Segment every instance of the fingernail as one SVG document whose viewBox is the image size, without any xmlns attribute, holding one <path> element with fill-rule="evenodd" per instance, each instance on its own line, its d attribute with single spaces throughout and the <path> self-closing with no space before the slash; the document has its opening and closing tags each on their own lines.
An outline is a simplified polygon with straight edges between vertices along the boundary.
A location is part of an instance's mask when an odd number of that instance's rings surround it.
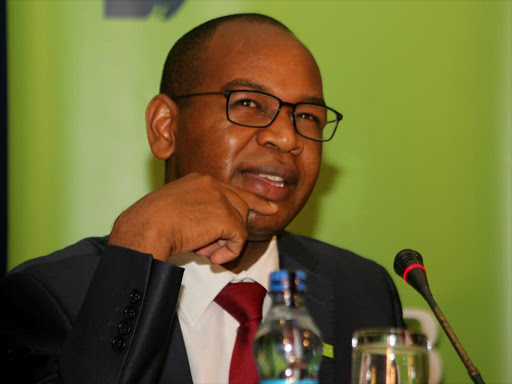
<svg viewBox="0 0 512 384">
<path fill-rule="evenodd" d="M 271 207 L 273 208 L 277 208 L 277 205 L 274 203 L 270 201 L 268 202 Z"/>
</svg>

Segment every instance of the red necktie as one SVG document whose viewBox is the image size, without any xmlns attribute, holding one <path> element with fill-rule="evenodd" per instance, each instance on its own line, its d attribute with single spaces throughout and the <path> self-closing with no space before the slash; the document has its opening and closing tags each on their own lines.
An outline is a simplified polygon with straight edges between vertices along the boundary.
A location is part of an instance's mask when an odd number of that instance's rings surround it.
<svg viewBox="0 0 512 384">
<path fill-rule="evenodd" d="M 253 356 L 253 340 L 262 318 L 262 304 L 267 291 L 260 284 L 251 282 L 244 282 L 240 283 L 230 283 L 216 296 L 215 300 L 221 307 L 229 313 L 240 323 L 230 365 L 229 380 L 229 384 L 258 384 L 258 378 L 257 368 Z"/>
</svg>

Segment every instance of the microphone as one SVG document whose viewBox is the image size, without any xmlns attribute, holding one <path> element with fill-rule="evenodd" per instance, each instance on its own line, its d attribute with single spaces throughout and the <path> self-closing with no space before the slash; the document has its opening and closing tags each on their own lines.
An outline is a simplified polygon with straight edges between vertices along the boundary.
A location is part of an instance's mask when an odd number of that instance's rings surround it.
<svg viewBox="0 0 512 384">
<path fill-rule="evenodd" d="M 426 274 L 426 270 L 423 264 L 423 258 L 419 252 L 409 249 L 404 249 L 397 254 L 394 261 L 394 269 L 397 274 L 404 279 L 406 283 L 412 286 L 415 290 L 419 292 L 429 305 L 462 361 L 466 368 L 470 377 L 475 384 L 485 384 L 478 370 L 473 364 L 455 334 L 453 330 L 444 316 L 434 299 L 429 286 Z"/>
</svg>

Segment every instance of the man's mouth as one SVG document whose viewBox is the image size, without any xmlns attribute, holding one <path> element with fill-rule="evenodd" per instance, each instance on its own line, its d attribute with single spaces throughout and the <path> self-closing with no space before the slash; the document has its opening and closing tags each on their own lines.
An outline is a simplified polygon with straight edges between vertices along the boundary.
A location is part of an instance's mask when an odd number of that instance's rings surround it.
<svg viewBox="0 0 512 384">
<path fill-rule="evenodd" d="M 297 181 L 297 175 L 293 169 L 273 164 L 267 164 L 245 170 L 241 172 L 242 178 L 240 186 L 245 189 L 261 197 L 270 201 L 278 201 L 287 198 Z"/>
<path fill-rule="evenodd" d="M 283 178 L 279 176 L 275 175 L 274 175 L 259 173 L 257 176 L 261 178 L 263 178 L 269 180 L 269 184 L 270 184 L 275 187 L 282 188 L 285 186 L 285 182 Z"/>
</svg>

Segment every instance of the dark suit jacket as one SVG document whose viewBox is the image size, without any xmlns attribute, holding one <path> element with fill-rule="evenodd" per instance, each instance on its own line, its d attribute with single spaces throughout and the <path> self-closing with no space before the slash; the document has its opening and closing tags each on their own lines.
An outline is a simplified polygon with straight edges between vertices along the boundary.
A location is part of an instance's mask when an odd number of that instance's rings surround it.
<svg viewBox="0 0 512 384">
<path fill-rule="evenodd" d="M 106 244 L 106 238 L 89 238 L 49 256 L 26 262 L 14 270 L 0 282 L 0 342 L 4 356 L 1 361 L 9 363 L 0 372 L 4 379 L 7 371 L 14 375 L 12 382 L 48 383 L 59 382 L 76 384 L 85 383 L 192 383 L 191 376 L 180 326 L 174 315 L 184 269 L 154 259 L 149 255 Z M 283 232 L 278 237 L 280 267 L 284 269 L 303 269 L 308 275 L 308 293 L 306 304 L 311 315 L 321 331 L 323 341 L 334 346 L 334 358 L 323 357 L 320 372 L 320 383 L 348 383 L 350 377 L 351 337 L 354 330 L 365 327 L 403 325 L 400 301 L 393 283 L 386 271 L 377 264 L 349 252 L 315 240 Z"/>
</svg>

